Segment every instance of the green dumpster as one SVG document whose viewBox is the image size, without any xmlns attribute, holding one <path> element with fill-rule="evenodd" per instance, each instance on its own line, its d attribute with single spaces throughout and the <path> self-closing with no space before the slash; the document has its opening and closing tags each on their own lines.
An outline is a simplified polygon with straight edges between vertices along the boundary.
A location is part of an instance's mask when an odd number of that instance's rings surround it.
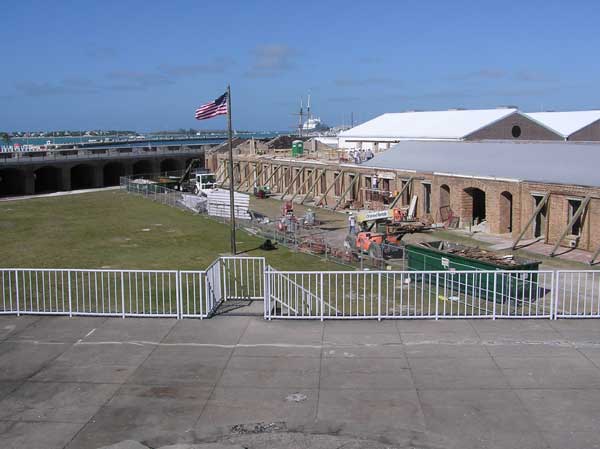
<svg viewBox="0 0 600 449">
<path fill-rule="evenodd" d="M 493 253 L 480 250 L 462 245 L 441 241 L 418 244 L 406 244 L 405 251 L 408 270 L 418 272 L 427 271 L 445 272 L 440 275 L 440 281 L 447 290 L 458 292 L 501 303 L 528 300 L 535 300 L 538 296 L 538 273 L 540 261 L 529 260 L 512 256 L 498 256 Z M 415 277 L 418 282 L 424 274 L 418 273 Z"/>
</svg>

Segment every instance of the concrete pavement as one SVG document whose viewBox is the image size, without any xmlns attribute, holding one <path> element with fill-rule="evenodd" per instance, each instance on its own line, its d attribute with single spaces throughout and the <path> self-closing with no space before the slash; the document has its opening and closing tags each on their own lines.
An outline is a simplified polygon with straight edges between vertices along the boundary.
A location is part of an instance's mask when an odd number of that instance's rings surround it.
<svg viewBox="0 0 600 449">
<path fill-rule="evenodd" d="M 181 443 L 232 445 L 236 447 L 401 448 L 600 448 L 600 322 L 596 320 L 535 320 L 359 321 L 265 321 L 258 317 L 222 316 L 208 320 L 126 319 L 0 316 L 0 448 L 97 448 L 132 439 L 152 448 Z"/>
</svg>

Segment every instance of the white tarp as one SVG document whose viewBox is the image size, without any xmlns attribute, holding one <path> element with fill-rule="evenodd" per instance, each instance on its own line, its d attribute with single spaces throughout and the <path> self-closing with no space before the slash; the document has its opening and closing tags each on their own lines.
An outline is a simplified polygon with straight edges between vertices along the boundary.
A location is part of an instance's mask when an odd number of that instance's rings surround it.
<svg viewBox="0 0 600 449">
<path fill-rule="evenodd" d="M 223 189 L 215 189 L 207 192 L 207 210 L 209 215 L 227 218 L 230 218 L 230 191 Z M 235 217 L 241 219 L 251 219 L 249 212 L 250 195 L 235 192 L 234 199 Z"/>
<path fill-rule="evenodd" d="M 184 206 L 199 213 L 206 212 L 207 208 L 207 198 L 195 195 L 187 194 L 182 194 L 182 199 L 181 201 Z"/>
</svg>

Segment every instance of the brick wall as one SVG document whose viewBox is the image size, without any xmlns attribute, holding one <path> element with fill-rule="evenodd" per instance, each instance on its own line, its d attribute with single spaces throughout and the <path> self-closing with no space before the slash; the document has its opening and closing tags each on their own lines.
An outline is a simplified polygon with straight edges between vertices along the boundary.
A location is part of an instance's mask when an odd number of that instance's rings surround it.
<svg viewBox="0 0 600 449">
<path fill-rule="evenodd" d="M 564 140 L 561 136 L 551 131 L 519 113 L 515 113 L 488 126 L 466 137 L 466 140 L 486 140 L 495 139 L 510 140 Z M 512 130 L 514 126 L 519 126 L 521 133 L 518 138 L 513 137 Z"/>
</svg>

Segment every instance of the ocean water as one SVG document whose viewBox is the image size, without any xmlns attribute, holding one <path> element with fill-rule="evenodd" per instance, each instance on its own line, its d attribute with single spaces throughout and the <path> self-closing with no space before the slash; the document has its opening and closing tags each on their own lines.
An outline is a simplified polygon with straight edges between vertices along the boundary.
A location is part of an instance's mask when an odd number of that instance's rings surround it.
<svg viewBox="0 0 600 449">
<path fill-rule="evenodd" d="M 150 144 L 167 144 L 179 145 L 193 143 L 220 143 L 228 139 L 226 134 L 221 135 L 219 134 L 200 136 L 188 136 L 182 137 L 181 135 L 163 136 L 159 136 L 148 134 L 144 140 L 135 140 L 123 141 L 118 144 L 121 146 L 141 147 Z M 79 144 L 84 143 L 91 144 L 90 140 L 96 140 L 99 146 L 105 146 L 101 141 L 102 137 L 64 137 L 20 138 L 11 138 L 10 143 L 0 142 L 1 151 L 10 151 L 14 149 L 15 144 L 23 146 L 35 146 L 46 145 L 49 140 L 51 144 Z M 235 137 L 250 138 L 254 137 L 258 139 L 267 138 L 271 138 L 283 133 L 273 132 L 266 133 L 262 132 L 255 133 L 241 133 L 235 134 Z M 113 136 L 109 138 L 115 139 Z M 114 144 L 113 142 L 105 142 Z"/>
</svg>

